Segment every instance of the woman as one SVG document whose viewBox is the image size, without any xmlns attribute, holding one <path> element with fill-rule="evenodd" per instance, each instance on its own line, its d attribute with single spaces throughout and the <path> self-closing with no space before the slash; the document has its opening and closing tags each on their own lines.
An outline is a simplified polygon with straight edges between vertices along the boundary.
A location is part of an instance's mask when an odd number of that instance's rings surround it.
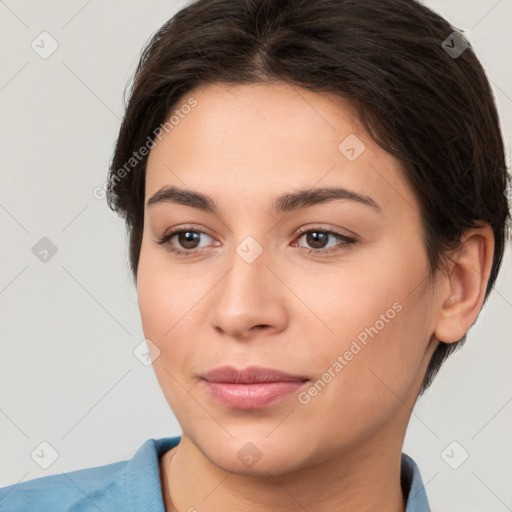
<svg viewBox="0 0 512 512">
<path fill-rule="evenodd" d="M 484 71 L 464 38 L 439 16 L 415 1 L 197 0 L 180 11 L 156 33 L 142 54 L 112 161 L 107 191 L 110 207 L 125 217 L 130 238 L 130 261 L 151 360 L 165 396 L 183 431 L 180 437 L 148 440 L 130 461 L 34 480 L 0 490 L 4 510 L 16 510 L 291 511 L 425 512 L 430 510 L 418 466 L 401 451 L 408 422 L 417 397 L 428 387 L 445 359 L 465 340 L 495 282 L 503 254 L 508 217 L 504 149 L 494 102 Z"/>
</svg>

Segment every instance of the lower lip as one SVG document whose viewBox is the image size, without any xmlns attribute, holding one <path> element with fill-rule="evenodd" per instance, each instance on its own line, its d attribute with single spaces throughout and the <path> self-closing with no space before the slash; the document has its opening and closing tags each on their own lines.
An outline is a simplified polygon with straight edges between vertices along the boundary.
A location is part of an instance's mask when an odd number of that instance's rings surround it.
<svg viewBox="0 0 512 512">
<path fill-rule="evenodd" d="M 204 381 L 207 388 L 211 395 L 222 404 L 232 408 L 243 409 L 258 409 L 266 406 L 278 399 L 286 395 L 296 391 L 306 384 L 304 381 L 285 381 L 247 384 L 225 383 L 217 383 Z"/>
</svg>

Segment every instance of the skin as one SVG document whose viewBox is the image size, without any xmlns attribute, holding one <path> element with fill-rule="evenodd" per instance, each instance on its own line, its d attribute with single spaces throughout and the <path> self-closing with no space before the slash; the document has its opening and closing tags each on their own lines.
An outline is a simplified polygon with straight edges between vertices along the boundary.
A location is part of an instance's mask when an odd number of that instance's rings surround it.
<svg viewBox="0 0 512 512">
<path fill-rule="evenodd" d="M 348 101 L 277 82 L 242 86 L 216 84 L 189 92 L 199 103 L 151 149 L 147 167 L 145 200 L 169 184 L 210 195 L 220 211 L 217 215 L 184 205 L 163 203 L 145 207 L 144 229 L 137 277 L 139 305 L 144 333 L 153 343 L 154 370 L 164 394 L 183 431 L 180 444 L 160 459 L 163 500 L 167 511 L 327 511 L 404 512 L 405 506 L 400 487 L 400 456 L 408 421 L 437 340 L 458 341 L 475 321 L 483 302 L 493 251 L 493 231 L 485 225 L 466 234 L 462 252 L 454 255 L 448 272 L 440 274 L 436 285 L 428 279 L 427 259 L 421 236 L 418 202 L 405 179 L 401 163 L 369 139 Z M 307 404 L 298 401 L 298 390 L 258 410 L 239 410 L 220 404 L 208 393 L 199 375 L 207 370 L 228 364 L 241 368 L 256 364 L 310 377 L 309 387 L 322 376 L 365 328 L 372 326 L 397 302 L 402 308 Z M 324 186 L 341 186 L 371 197 L 382 211 L 345 199 L 325 203 L 278 215 L 269 209 L 273 198 L 284 193 Z M 302 227 L 333 230 L 358 239 L 350 248 L 331 236 L 322 244 L 296 231 Z M 202 232 L 200 240 L 186 246 L 184 237 L 175 236 L 166 246 L 155 242 L 173 227 L 184 225 Z M 349 161 L 337 146 L 352 133 L 365 144 L 365 151 L 354 161 Z M 255 239 L 264 252 L 249 264 L 235 250 L 248 235 Z M 236 454 L 248 441 L 256 446 L 262 458 L 248 468 Z M 177 256 L 169 250 L 170 245 L 182 251 L 204 250 L 190 256 Z M 338 251 L 323 255 L 307 254 L 311 249 Z"/>
</svg>

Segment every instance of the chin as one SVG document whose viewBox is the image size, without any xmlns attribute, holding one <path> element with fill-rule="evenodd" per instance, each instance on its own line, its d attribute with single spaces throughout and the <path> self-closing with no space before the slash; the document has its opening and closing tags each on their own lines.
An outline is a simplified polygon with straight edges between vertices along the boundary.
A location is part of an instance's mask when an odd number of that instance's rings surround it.
<svg viewBox="0 0 512 512">
<path fill-rule="evenodd" d="M 288 435 L 282 437 L 272 434 L 269 438 L 268 431 L 263 435 L 246 436 L 230 438 L 227 434 L 221 441 L 218 437 L 210 441 L 201 436 L 202 442 L 196 445 L 207 459 L 216 466 L 225 471 L 238 474 L 267 477 L 271 475 L 276 476 L 289 473 L 304 467 L 311 458 L 313 446 L 304 446 L 300 440 L 295 441 Z M 297 450 L 297 446 L 302 446 L 303 450 Z"/>
</svg>

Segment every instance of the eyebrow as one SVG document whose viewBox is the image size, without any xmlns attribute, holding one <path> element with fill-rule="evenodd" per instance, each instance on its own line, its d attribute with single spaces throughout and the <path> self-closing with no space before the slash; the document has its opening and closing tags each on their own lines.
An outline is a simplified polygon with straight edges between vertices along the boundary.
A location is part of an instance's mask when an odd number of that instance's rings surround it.
<svg viewBox="0 0 512 512">
<path fill-rule="evenodd" d="M 382 211 L 380 207 L 371 197 L 340 187 L 324 187 L 307 190 L 301 190 L 290 193 L 283 194 L 275 199 L 271 206 L 271 210 L 276 214 L 294 211 L 304 208 L 337 200 L 345 200 L 359 203 L 370 207 L 380 212 Z M 220 213 L 218 208 L 210 197 L 196 191 L 179 188 L 175 186 L 165 186 L 150 197 L 146 204 L 149 207 L 161 203 L 173 203 L 192 207 L 203 211 L 210 212 L 216 215 Z"/>
</svg>

